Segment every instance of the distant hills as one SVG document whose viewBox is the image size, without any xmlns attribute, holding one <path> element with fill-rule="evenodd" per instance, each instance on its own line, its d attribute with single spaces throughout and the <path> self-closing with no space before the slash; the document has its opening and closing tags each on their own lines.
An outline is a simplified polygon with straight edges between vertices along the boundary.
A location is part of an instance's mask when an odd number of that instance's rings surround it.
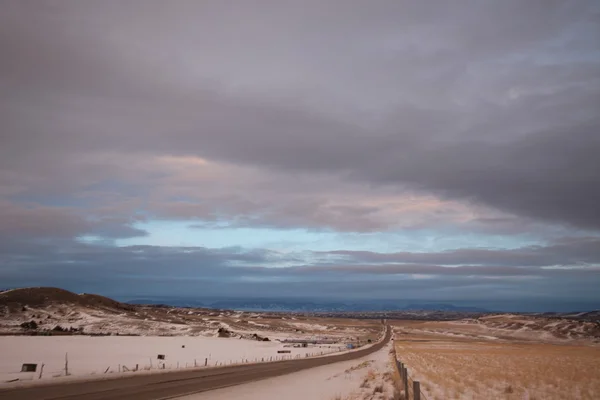
<svg viewBox="0 0 600 400">
<path fill-rule="evenodd" d="M 243 311 L 272 312 L 357 312 L 380 311 L 442 311 L 465 312 L 476 312 L 485 313 L 490 311 L 482 308 L 469 306 L 458 306 L 448 303 L 412 303 L 408 304 L 390 301 L 339 302 L 290 299 L 230 299 L 208 300 L 182 299 L 172 298 L 170 299 L 135 299 L 127 302 L 131 304 L 167 304 L 182 307 L 203 307 L 219 309 L 230 309 Z"/>
<path fill-rule="evenodd" d="M 468 312 L 491 312 L 488 310 L 483 308 L 468 306 L 456 306 L 452 304 L 443 303 L 421 304 L 411 304 L 407 306 L 402 309 L 407 311 L 411 310 L 432 311 L 454 311 L 461 312 L 459 311 Z"/>
<path fill-rule="evenodd" d="M 184 314 L 214 314 L 215 312 L 228 313 L 240 311 L 251 312 L 284 312 L 320 316 L 366 318 L 412 319 L 421 320 L 456 320 L 468 318 L 479 318 L 486 315 L 499 315 L 503 312 L 485 310 L 479 307 L 441 302 L 415 302 L 384 300 L 366 300 L 350 302 L 337 302 L 318 299 L 313 300 L 301 299 L 245 298 L 193 299 L 180 297 L 136 298 L 121 302 L 102 296 L 91 294 L 77 294 L 58 288 L 38 287 L 15 289 L 0 291 L 0 320 L 16 315 L 29 318 L 35 315 L 41 315 L 41 311 L 48 307 L 61 308 L 70 312 L 86 310 L 93 312 L 99 312 L 114 316 L 127 315 L 135 319 L 140 319 L 139 313 L 151 313 L 160 312 L 151 310 L 168 310 L 179 307 Z M 579 312 L 539 312 L 511 313 L 527 316 L 551 319 L 561 318 L 565 319 L 589 321 L 600 323 L 600 310 Z"/>
<path fill-rule="evenodd" d="M 101 306 L 119 309 L 127 308 L 127 305 L 159 305 L 181 307 L 193 307 L 219 309 L 227 309 L 243 311 L 272 312 L 343 312 L 418 311 L 440 311 L 485 313 L 490 311 L 482 308 L 469 306 L 459 306 L 449 303 L 414 303 L 398 302 L 391 300 L 369 300 L 348 302 L 321 300 L 312 300 L 288 298 L 232 298 L 210 299 L 194 299 L 179 297 L 136 298 L 123 302 L 119 302 L 106 297 L 90 294 L 76 294 L 60 288 L 42 287 L 35 288 L 23 288 L 0 291 L 0 305 L 8 305 L 15 306 L 26 304 L 37 306 L 51 304 L 75 304 L 85 306 Z"/>
<path fill-rule="evenodd" d="M 106 297 L 94 294 L 77 294 L 63 289 L 50 287 L 34 287 L 32 288 L 23 288 L 6 290 L 0 292 L 0 306 L 4 306 L 8 310 L 20 308 L 24 306 L 37 307 L 42 307 L 55 304 L 110 309 L 119 311 L 128 310 L 133 310 L 133 306 L 116 301 Z"/>
<path fill-rule="evenodd" d="M 102 296 L 90 294 L 76 294 L 59 288 L 40 287 L 36 288 L 23 288 L 0 291 L 0 306 L 7 306 L 13 308 L 23 304 L 35 306 L 46 304 L 75 304 L 86 306 L 101 307 L 124 310 L 130 309 L 134 305 L 147 305 L 196 308 L 265 312 L 329 313 L 401 312 L 409 314 L 413 312 L 429 313 L 433 312 L 462 313 L 496 313 L 506 311 L 501 309 L 480 307 L 470 304 L 462 304 L 458 305 L 451 302 L 429 302 L 425 301 L 413 302 L 405 300 L 373 300 L 365 299 L 350 301 L 334 301 L 326 299 L 280 298 L 196 298 L 171 296 L 159 297 L 121 297 L 118 301 Z M 527 314 L 554 317 L 560 316 L 578 319 L 597 319 L 599 311 L 583 307 L 578 311 L 548 312 L 533 311 L 525 312 Z M 573 306 L 573 310 L 579 309 Z"/>
<path fill-rule="evenodd" d="M 173 297 L 169 298 L 142 298 L 119 302 L 106 297 L 92 294 L 76 294 L 60 288 L 42 287 L 24 288 L 0 291 L 0 305 L 15 307 L 19 307 L 23 305 L 40 306 L 51 304 L 66 304 L 97 307 L 105 307 L 119 310 L 130 309 L 134 305 L 162 305 L 166 306 L 223 309 L 244 311 L 271 312 L 356 312 L 407 311 L 440 311 L 485 313 L 489 311 L 482 308 L 467 306 L 457 306 L 450 303 L 408 303 L 404 302 L 369 300 L 349 302 L 319 300 L 255 298 L 190 299 Z"/>
</svg>

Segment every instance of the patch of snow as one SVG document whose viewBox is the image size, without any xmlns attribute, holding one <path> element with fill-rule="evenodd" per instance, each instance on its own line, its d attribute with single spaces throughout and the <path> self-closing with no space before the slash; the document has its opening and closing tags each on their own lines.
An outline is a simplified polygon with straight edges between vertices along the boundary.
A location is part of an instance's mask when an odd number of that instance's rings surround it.
<svg viewBox="0 0 600 400">
<path fill-rule="evenodd" d="M 269 328 L 270 326 L 265 324 L 257 323 L 253 321 L 248 321 L 248 324 L 251 325 L 257 326 L 265 328 Z"/>
<path fill-rule="evenodd" d="M 158 353 L 167 356 L 164 362 L 166 370 L 179 368 L 192 367 L 196 364 L 202 366 L 207 358 L 209 367 L 218 363 L 226 365 L 244 360 L 260 362 L 283 357 L 288 358 L 303 357 L 307 354 L 333 353 L 338 352 L 338 348 L 290 348 L 291 354 L 280 355 L 276 351 L 283 349 L 283 344 L 271 341 L 267 342 L 226 338 L 205 337 L 201 336 L 189 337 L 176 336 L 172 337 L 110 336 L 100 337 L 78 336 L 1 336 L 0 346 L 3 350 L 3 355 L 0 359 L 0 386 L 5 382 L 20 376 L 19 372 L 23 363 L 45 364 L 42 380 L 64 375 L 65 354 L 68 358 L 69 373 L 76 377 L 89 377 L 93 374 L 103 375 L 108 367 L 108 373 L 118 374 L 119 366 L 134 369 L 137 363 L 140 369 L 158 370 Z"/>
<path fill-rule="evenodd" d="M 305 330 L 317 330 L 322 331 L 327 330 L 330 328 L 327 326 L 323 325 L 306 323 L 294 322 L 289 322 L 286 324 Z"/>
<path fill-rule="evenodd" d="M 382 349 L 370 355 L 355 360 L 340 362 L 320 367 L 313 368 L 282 376 L 236 386 L 180 397 L 179 400 L 279 400 L 283 398 L 287 400 L 330 400 L 336 398 L 354 399 L 373 398 L 371 397 L 364 397 L 367 392 L 372 397 L 375 385 L 381 382 L 376 379 L 370 382 L 371 387 L 361 388 L 360 386 L 369 374 L 380 377 L 385 373 L 391 371 L 389 353 L 390 348 L 389 344 Z M 391 384 L 384 384 L 384 391 L 379 398 L 386 399 L 391 398 Z"/>
</svg>

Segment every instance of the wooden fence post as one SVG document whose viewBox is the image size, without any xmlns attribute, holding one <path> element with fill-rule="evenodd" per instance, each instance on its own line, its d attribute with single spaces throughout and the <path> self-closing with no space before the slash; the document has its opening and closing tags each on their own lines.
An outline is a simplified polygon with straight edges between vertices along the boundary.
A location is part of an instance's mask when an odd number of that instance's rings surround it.
<svg viewBox="0 0 600 400">
<path fill-rule="evenodd" d="M 68 353 L 65 353 L 65 376 L 68 376 L 69 375 L 68 366 Z"/>
<path fill-rule="evenodd" d="M 403 368 L 404 372 L 404 386 L 405 396 L 405 400 L 409 400 L 409 392 L 408 387 L 409 389 L 408 380 L 408 371 L 406 367 Z"/>
<path fill-rule="evenodd" d="M 414 381 L 413 384 L 413 400 L 420 400 L 420 382 L 416 381 Z"/>
<path fill-rule="evenodd" d="M 399 362 L 399 369 L 400 375 L 402 382 L 403 384 L 404 382 L 404 366 L 403 362 Z"/>
<path fill-rule="evenodd" d="M 207 364 L 208 358 L 205 358 L 205 365 L 204 365 L 206 368 Z"/>
</svg>

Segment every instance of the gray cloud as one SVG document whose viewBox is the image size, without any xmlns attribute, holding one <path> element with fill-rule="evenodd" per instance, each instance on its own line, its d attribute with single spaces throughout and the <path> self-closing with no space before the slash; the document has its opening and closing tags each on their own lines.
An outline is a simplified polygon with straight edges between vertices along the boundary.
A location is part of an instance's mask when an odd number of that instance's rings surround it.
<svg viewBox="0 0 600 400">
<path fill-rule="evenodd" d="M 283 268 L 275 267 L 283 260 L 297 263 L 303 260 L 301 254 L 285 254 L 264 250 L 247 250 L 236 248 L 211 249 L 198 247 L 179 247 L 133 246 L 120 248 L 71 243 L 45 246 L 42 252 L 38 246 L 24 257 L 27 248 L 2 252 L 0 275 L 3 285 L 20 285 L 60 286 L 79 291 L 94 291 L 117 296 L 145 295 L 174 296 L 173 285 L 177 287 L 177 296 L 204 297 L 228 295 L 242 297 L 300 296 L 305 297 L 359 299 L 363 298 L 378 299 L 442 299 L 446 301 L 471 299 L 520 300 L 537 297 L 538 302 L 553 296 L 555 301 L 565 298 L 574 301 L 594 301 L 600 278 L 598 266 L 571 270 L 487 265 L 450 267 L 423 264 L 311 265 Z"/>
<path fill-rule="evenodd" d="M 374 287 L 393 294 L 393 287 L 440 296 L 458 289 L 473 296 L 494 292 L 503 297 L 520 290 L 538 294 L 581 290 L 591 297 L 588 282 L 595 282 L 600 246 L 596 235 L 600 229 L 600 116 L 600 7 L 593 1 L 527 1 L 426 3 L 414 1 L 373 1 L 239 2 L 235 7 L 216 1 L 65 1 L 53 5 L 30 1 L 6 0 L 0 12 L 0 144 L 0 275 L 6 282 L 94 284 L 94 281 L 181 279 L 214 284 L 206 290 L 242 290 L 242 278 L 252 281 L 251 288 L 265 289 L 256 279 L 285 281 L 292 292 L 320 293 L 328 283 L 332 293 L 365 294 Z M 115 248 L 113 240 L 147 235 L 135 223 L 154 219 L 178 219 L 200 227 L 240 226 L 367 233 L 373 232 L 430 230 L 450 234 L 472 232 L 483 235 L 532 235 L 543 245 L 511 249 L 460 248 L 442 252 L 359 252 L 346 249 L 304 257 L 265 250 L 145 247 Z M 98 236 L 96 245 L 78 243 L 74 237 Z M 557 264 L 571 269 L 547 270 Z M 297 267 L 269 268 L 284 264 Z"/>
<path fill-rule="evenodd" d="M 532 277 L 555 276 L 597 276 L 600 272 L 600 267 L 595 267 L 575 269 L 544 269 L 535 267 L 531 268 L 504 266 L 484 266 L 480 265 L 472 266 L 464 266 L 448 267 L 435 265 L 415 264 L 385 264 L 381 265 L 346 265 L 324 266 L 315 266 L 297 267 L 295 271 L 301 273 L 329 272 L 357 274 L 398 275 L 439 276 L 445 277 L 458 276 L 501 277 L 517 277 L 528 276 Z"/>
<path fill-rule="evenodd" d="M 0 238 L 17 238 L 23 240 L 39 239 L 43 238 L 50 239 L 60 238 L 69 240 L 75 237 L 89 235 L 110 238 L 122 238 L 143 236 L 147 233 L 130 225 L 140 218 L 122 218 L 105 215 L 97 215 L 89 214 L 85 215 L 80 211 L 67 207 L 46 207 L 33 204 L 18 205 L 0 202 Z"/>
<path fill-rule="evenodd" d="M 76 152 L 124 150 L 188 154 L 272 168 L 339 173 L 373 184 L 406 185 L 453 198 L 469 199 L 516 214 L 591 229 L 600 228 L 595 206 L 600 198 L 598 149 L 599 66 L 597 59 L 598 8 L 594 2 L 559 3 L 510 2 L 429 7 L 413 4 L 381 1 L 367 7 L 349 2 L 332 14 L 322 2 L 303 6 L 301 10 L 289 4 L 270 5 L 268 14 L 258 6 L 230 9 L 216 3 L 196 4 L 181 1 L 172 5 L 134 1 L 91 5 L 76 2 L 46 7 L 20 2 L 8 2 L 2 15 L 2 65 L 0 80 L 6 94 L 1 103 L 3 126 L 3 166 L 24 178 L 39 174 L 39 168 L 56 169 Z M 271 34 L 285 27 L 285 35 Z"/>
<path fill-rule="evenodd" d="M 452 265 L 470 264 L 477 265 L 494 265 L 512 267 L 537 266 L 551 266 L 600 265 L 600 239 L 596 237 L 585 237 L 581 238 L 566 238 L 544 246 L 531 246 L 512 249 L 458 249 L 435 253 L 417 253 L 413 252 L 383 253 L 343 250 L 324 253 L 339 256 L 342 260 L 360 263 L 414 263 Z"/>
</svg>

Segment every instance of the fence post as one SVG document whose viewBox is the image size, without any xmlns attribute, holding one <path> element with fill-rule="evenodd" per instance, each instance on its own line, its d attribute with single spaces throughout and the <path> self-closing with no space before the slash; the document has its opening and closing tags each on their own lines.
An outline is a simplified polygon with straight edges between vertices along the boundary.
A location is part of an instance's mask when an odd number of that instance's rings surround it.
<svg viewBox="0 0 600 400">
<path fill-rule="evenodd" d="M 414 381 L 413 384 L 413 400 L 420 400 L 420 382 L 416 381 Z"/>
<path fill-rule="evenodd" d="M 208 358 L 205 358 L 205 365 L 204 365 L 206 368 L 207 364 Z"/>
<path fill-rule="evenodd" d="M 404 382 L 404 366 L 403 362 L 399 362 L 399 367 L 400 375 L 402 382 L 403 384 Z"/>
<path fill-rule="evenodd" d="M 65 372 L 65 376 L 68 376 L 69 375 L 68 366 L 68 353 L 65 353 L 65 366 L 64 368 Z"/>
<path fill-rule="evenodd" d="M 403 368 L 404 372 L 404 383 L 405 399 L 408 400 L 409 400 L 409 394 L 408 387 L 409 389 L 408 380 L 408 371 L 406 367 Z"/>
</svg>

